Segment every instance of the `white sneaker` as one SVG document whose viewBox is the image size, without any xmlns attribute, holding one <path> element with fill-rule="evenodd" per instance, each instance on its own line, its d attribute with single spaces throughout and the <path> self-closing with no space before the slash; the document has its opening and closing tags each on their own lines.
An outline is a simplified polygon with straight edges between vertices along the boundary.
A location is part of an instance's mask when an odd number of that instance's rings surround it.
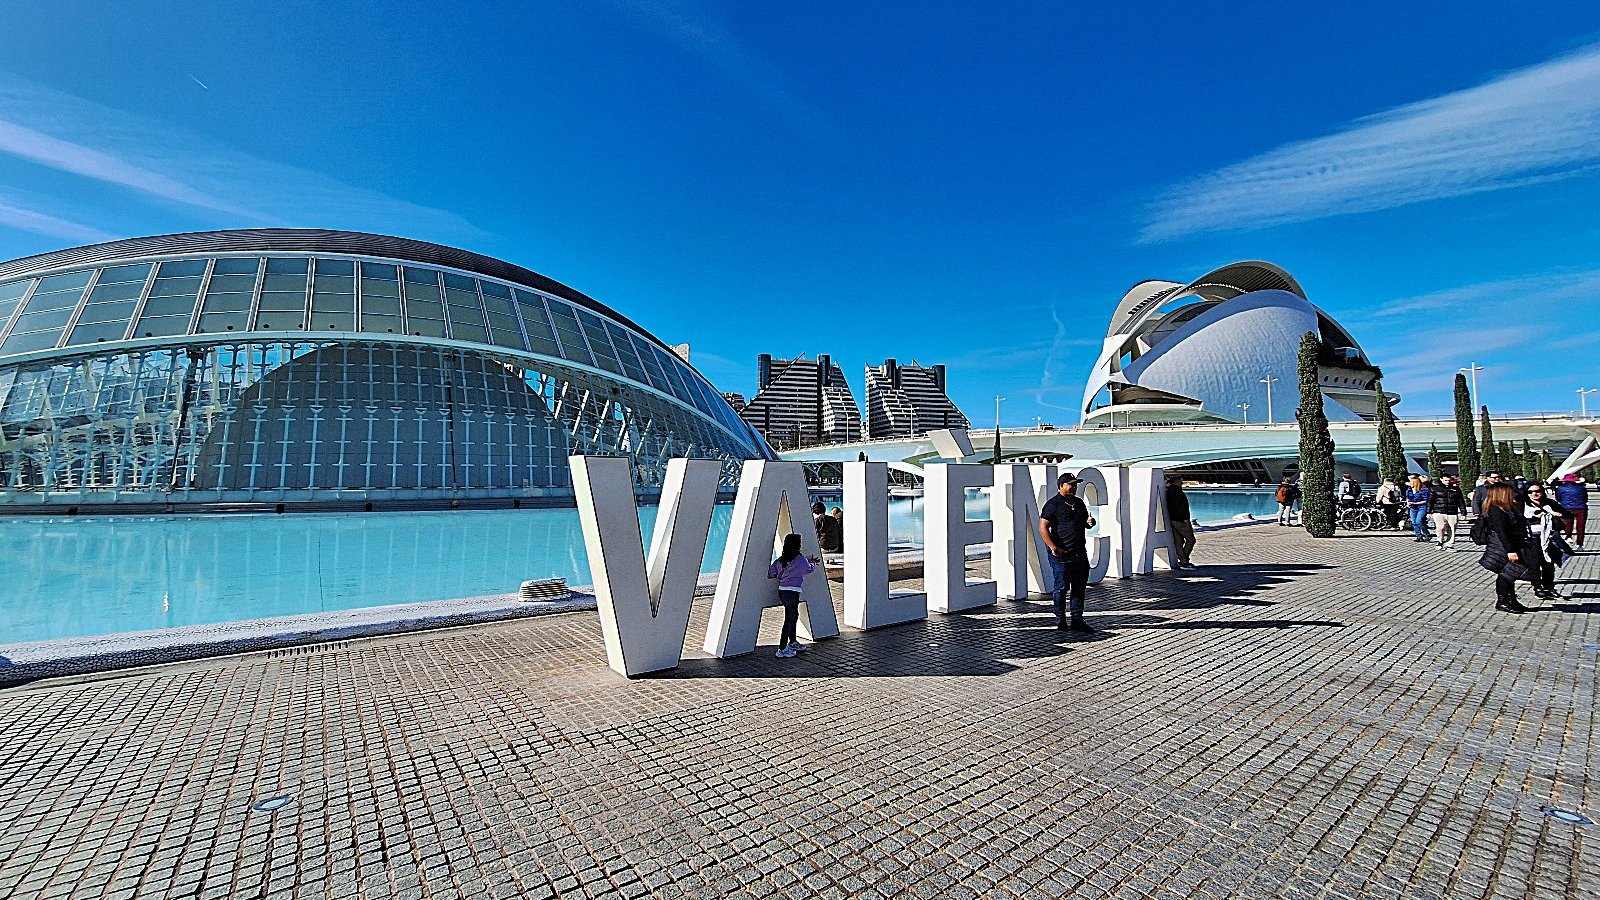
<svg viewBox="0 0 1600 900">
<path fill-rule="evenodd" d="M 774 655 L 778 658 L 793 658 L 796 654 L 794 650 L 789 648 L 783 648 L 776 651 Z"/>
<path fill-rule="evenodd" d="M 788 649 L 794 653 L 801 653 L 805 652 L 809 649 L 808 645 L 803 644 L 797 640 L 790 642 Z"/>
</svg>

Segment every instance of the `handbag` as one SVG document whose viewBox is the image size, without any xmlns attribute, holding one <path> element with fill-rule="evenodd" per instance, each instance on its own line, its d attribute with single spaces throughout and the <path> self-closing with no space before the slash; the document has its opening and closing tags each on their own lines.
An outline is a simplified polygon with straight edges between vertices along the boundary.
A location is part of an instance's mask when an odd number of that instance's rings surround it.
<svg viewBox="0 0 1600 900">
<path fill-rule="evenodd" d="M 1554 532 L 1551 537 L 1547 547 L 1548 558 L 1557 566 L 1564 566 L 1576 553 L 1560 532 Z"/>
<path fill-rule="evenodd" d="M 1496 574 L 1516 581 L 1535 582 L 1538 574 L 1533 568 L 1519 560 L 1517 561 L 1510 561 Z"/>
</svg>

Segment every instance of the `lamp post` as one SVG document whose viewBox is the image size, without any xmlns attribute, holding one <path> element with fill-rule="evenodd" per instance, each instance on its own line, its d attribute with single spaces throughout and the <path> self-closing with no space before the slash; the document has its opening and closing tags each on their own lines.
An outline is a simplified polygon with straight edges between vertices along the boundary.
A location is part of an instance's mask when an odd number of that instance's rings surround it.
<svg viewBox="0 0 1600 900">
<path fill-rule="evenodd" d="M 1600 388 L 1580 389 L 1576 391 L 1579 396 L 1581 409 L 1580 418 L 1588 419 L 1586 404 L 1586 398 L 1588 394 L 1600 392 Z"/>
<path fill-rule="evenodd" d="M 1461 367 L 1457 371 L 1469 373 L 1472 409 L 1475 411 L 1479 409 L 1478 398 L 1478 391 L 1476 381 L 1477 373 L 1485 369 L 1474 361 L 1467 367 Z"/>
<path fill-rule="evenodd" d="M 1000 404 L 1005 398 L 999 395 L 995 395 L 995 439 L 993 459 L 992 464 L 997 466 L 1000 462 L 1001 452 L 1000 409 Z"/>
<path fill-rule="evenodd" d="M 1243 420 L 1242 424 L 1248 425 L 1248 410 L 1251 405 L 1247 402 L 1238 404 L 1235 405 L 1243 411 Z"/>
<path fill-rule="evenodd" d="M 1266 385 L 1267 415 L 1269 425 L 1274 424 L 1272 397 L 1272 385 L 1276 382 L 1280 380 L 1269 373 L 1259 381 Z"/>
</svg>

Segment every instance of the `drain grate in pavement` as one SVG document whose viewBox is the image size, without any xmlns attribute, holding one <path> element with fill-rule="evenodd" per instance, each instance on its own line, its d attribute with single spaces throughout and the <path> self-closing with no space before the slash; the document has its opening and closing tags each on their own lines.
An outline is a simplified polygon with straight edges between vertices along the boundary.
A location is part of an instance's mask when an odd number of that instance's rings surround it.
<svg viewBox="0 0 1600 900">
<path fill-rule="evenodd" d="M 255 803 L 250 807 L 254 811 L 272 813 L 284 808 L 293 803 L 293 798 L 286 795 L 281 795 L 263 799 Z"/>
<path fill-rule="evenodd" d="M 1594 824 L 1593 820 L 1580 813 L 1552 807 L 1540 807 L 1545 815 L 1556 820 L 1570 824 L 1582 826 Z"/>
</svg>

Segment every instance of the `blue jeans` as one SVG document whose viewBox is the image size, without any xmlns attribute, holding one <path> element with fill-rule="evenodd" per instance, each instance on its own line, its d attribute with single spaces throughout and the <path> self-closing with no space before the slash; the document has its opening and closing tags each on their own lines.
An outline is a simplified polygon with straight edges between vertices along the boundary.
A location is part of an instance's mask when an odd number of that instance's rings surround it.
<svg viewBox="0 0 1600 900">
<path fill-rule="evenodd" d="M 1426 527 L 1427 517 L 1425 507 L 1409 507 L 1409 515 L 1413 526 L 1415 538 L 1425 538 L 1428 536 Z"/>
<path fill-rule="evenodd" d="M 1084 615 L 1084 602 L 1089 566 L 1087 559 L 1079 557 L 1065 557 L 1052 555 L 1050 559 L 1055 590 L 1053 595 L 1055 616 L 1059 619 L 1066 618 L 1067 602 L 1070 594 L 1070 613 L 1072 618 L 1079 619 Z"/>
</svg>

